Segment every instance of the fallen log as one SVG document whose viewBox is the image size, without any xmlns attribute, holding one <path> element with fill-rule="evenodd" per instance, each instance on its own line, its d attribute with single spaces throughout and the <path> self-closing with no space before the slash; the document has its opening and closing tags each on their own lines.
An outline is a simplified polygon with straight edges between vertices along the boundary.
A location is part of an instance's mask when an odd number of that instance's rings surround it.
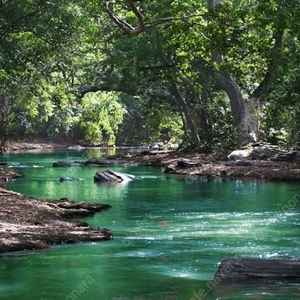
<svg viewBox="0 0 300 300">
<path fill-rule="evenodd" d="M 300 281 L 300 259 L 291 259 L 287 260 L 279 259 L 275 259 L 247 258 L 229 258 L 223 260 L 219 266 L 214 276 L 214 281 L 222 282 L 227 281 L 239 281 L 261 279 L 265 279 L 274 281 L 279 280 L 289 280 L 293 281 L 295 280 Z"/>
</svg>

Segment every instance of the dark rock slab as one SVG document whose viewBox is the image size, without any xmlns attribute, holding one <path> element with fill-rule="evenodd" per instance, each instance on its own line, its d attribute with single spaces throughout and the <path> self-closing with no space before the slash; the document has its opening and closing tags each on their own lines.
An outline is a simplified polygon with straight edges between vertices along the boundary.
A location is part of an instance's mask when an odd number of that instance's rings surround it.
<svg viewBox="0 0 300 300">
<path fill-rule="evenodd" d="M 203 165 L 198 161 L 196 160 L 187 159 L 183 158 L 181 159 L 177 162 L 177 166 L 180 168 L 188 168 L 199 167 Z"/>
<path fill-rule="evenodd" d="M 176 165 L 172 164 L 170 165 L 168 165 L 165 169 L 164 173 L 168 174 L 172 174 L 176 173 L 177 169 L 176 170 Z"/>
<path fill-rule="evenodd" d="M 134 177 L 133 175 L 126 174 L 113 171 L 109 170 L 105 170 L 107 171 L 100 171 L 95 174 L 94 179 L 95 182 L 102 182 L 118 183 L 131 181 Z"/>
<path fill-rule="evenodd" d="M 239 281 L 260 279 L 277 280 L 300 280 L 300 259 L 291 260 L 275 259 L 270 260 L 257 258 L 229 258 L 223 260 L 219 266 L 217 271 L 214 276 L 214 280 L 219 282 L 224 281 Z"/>
<path fill-rule="evenodd" d="M 256 160 L 262 160 L 269 159 L 274 156 L 279 154 L 283 152 L 275 145 L 266 145 L 262 146 L 254 147 L 252 151 L 251 152 L 251 159 Z"/>
<path fill-rule="evenodd" d="M 299 165 L 300 161 L 300 152 L 298 151 L 289 151 L 291 152 L 282 153 L 278 154 L 271 158 L 271 160 L 276 161 L 285 162 L 298 163 Z"/>
</svg>

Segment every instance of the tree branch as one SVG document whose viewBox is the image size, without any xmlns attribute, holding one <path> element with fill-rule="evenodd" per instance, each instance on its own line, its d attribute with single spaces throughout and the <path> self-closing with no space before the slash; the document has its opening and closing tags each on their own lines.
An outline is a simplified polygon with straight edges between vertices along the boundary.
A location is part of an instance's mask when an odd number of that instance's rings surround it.
<svg viewBox="0 0 300 300">
<path fill-rule="evenodd" d="M 137 35 L 146 29 L 144 24 L 142 15 L 132 0 L 126 0 L 127 3 L 131 10 L 135 15 L 137 17 L 139 26 L 135 28 L 130 24 L 121 18 L 116 15 L 113 10 L 113 2 L 111 1 L 106 1 L 105 4 L 105 9 L 108 14 L 114 23 L 119 27 L 127 34 L 132 36 Z"/>
<path fill-rule="evenodd" d="M 137 89 L 131 88 L 121 87 L 116 85 L 112 85 L 98 84 L 100 85 L 96 85 L 85 87 L 82 86 L 79 90 L 79 97 L 83 98 L 85 94 L 92 92 L 105 91 L 109 92 L 113 91 L 118 92 L 122 92 L 129 95 L 136 95 L 138 91 Z"/>
<path fill-rule="evenodd" d="M 105 1 L 105 9 L 112 21 L 128 35 L 133 36 L 137 35 L 149 28 L 157 26 L 161 24 L 176 21 L 186 21 L 191 18 L 204 16 L 200 14 L 193 14 L 185 16 L 179 17 L 168 17 L 164 18 L 148 23 L 144 23 L 143 16 L 140 11 L 136 6 L 134 2 L 138 2 L 133 0 L 125 0 L 129 8 L 133 12 L 137 19 L 138 23 L 138 27 L 134 27 L 123 19 L 116 15 L 113 9 L 113 1 Z"/>
<path fill-rule="evenodd" d="M 251 96 L 258 99 L 260 98 L 264 95 L 268 94 L 271 82 L 272 82 L 276 68 L 277 64 L 277 60 L 275 59 L 279 56 L 275 55 L 270 62 L 268 66 L 268 68 L 264 78 L 260 84 L 254 91 Z M 284 33 L 284 28 L 279 27 L 276 31 L 274 35 L 275 42 L 274 43 L 273 50 L 274 52 L 278 52 L 281 50 L 283 37 Z"/>
</svg>

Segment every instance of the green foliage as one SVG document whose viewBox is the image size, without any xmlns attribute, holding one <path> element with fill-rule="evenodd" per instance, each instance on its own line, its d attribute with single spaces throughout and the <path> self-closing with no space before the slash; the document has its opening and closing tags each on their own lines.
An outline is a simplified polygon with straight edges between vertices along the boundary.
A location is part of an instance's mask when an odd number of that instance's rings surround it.
<svg viewBox="0 0 300 300">
<path fill-rule="evenodd" d="M 76 0 L 48 1 L 33 0 L 29 1 L 3 1 L 0 12 L 0 96 L 4 95 L 9 101 L 9 115 L 6 124 L 13 132 L 39 134 L 53 137 L 61 135 L 68 136 L 76 135 L 79 128 L 83 131 L 86 139 L 97 144 L 107 140 L 110 145 L 114 144 L 125 115 L 129 121 L 130 117 L 138 119 L 136 132 L 142 132 L 143 139 L 184 140 L 188 137 L 192 145 L 191 126 L 186 117 L 188 111 L 200 137 L 203 150 L 210 151 L 234 147 L 236 138 L 230 103 L 218 81 L 218 71 L 226 71 L 237 83 L 245 99 L 250 99 L 258 86 L 271 74 L 268 88 L 260 98 L 263 110 L 260 114 L 263 136 L 266 140 L 298 146 L 300 142 L 299 133 L 299 89 L 300 41 L 299 1 L 292 0 L 282 1 L 233 1 L 225 0 L 213 10 L 207 10 L 207 1 L 157 1 L 135 1 L 147 25 L 154 21 L 165 20 L 135 37 L 127 37 L 111 22 L 99 1 Z M 139 25 L 135 15 L 122 0 L 114 0 L 114 12 L 135 27 Z M 274 47 L 275 38 L 280 32 L 284 32 L 281 47 Z M 211 58 L 216 54 L 223 55 L 225 61 L 217 62 Z M 202 94 L 206 89 L 211 96 L 205 98 Z M 104 91 L 95 94 L 87 93 L 92 86 L 91 91 Z"/>
<path fill-rule="evenodd" d="M 122 123 L 123 117 L 125 110 L 123 106 L 118 101 L 118 94 L 114 93 L 101 93 L 97 92 L 99 93 L 88 94 L 82 99 L 81 116 L 79 122 L 81 127 L 85 132 L 85 136 L 86 140 L 96 144 L 100 144 L 103 138 L 103 134 L 108 134 L 108 145 L 111 146 L 115 145 L 116 135 L 118 130 L 118 126 Z"/>
<path fill-rule="evenodd" d="M 183 125 L 181 117 L 177 112 L 172 111 L 164 109 L 157 110 L 151 110 L 146 116 L 145 124 L 144 126 L 149 129 L 150 134 L 145 142 L 152 142 L 163 141 L 166 145 L 169 141 L 171 143 L 175 143 L 181 142 L 184 133 L 183 130 Z"/>
</svg>

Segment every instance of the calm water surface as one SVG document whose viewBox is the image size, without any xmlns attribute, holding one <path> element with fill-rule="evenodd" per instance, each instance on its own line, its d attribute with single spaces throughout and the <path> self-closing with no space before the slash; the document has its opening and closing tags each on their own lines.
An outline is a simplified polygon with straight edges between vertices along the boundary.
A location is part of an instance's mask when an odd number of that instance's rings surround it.
<svg viewBox="0 0 300 300">
<path fill-rule="evenodd" d="M 300 299 L 300 284 L 290 284 L 283 282 L 278 287 L 262 284 L 225 287 L 215 283 L 212 279 L 219 263 L 224 257 L 251 256 L 271 259 L 280 257 L 285 258 L 300 256 L 300 204 L 291 200 L 300 190 L 300 185 L 276 184 L 251 181 L 206 182 L 197 178 L 178 178 L 163 174 L 160 169 L 133 166 L 112 168 L 117 171 L 133 174 L 137 177 L 126 185 L 98 185 L 93 182 L 93 175 L 102 168 L 52 168 L 53 161 L 72 161 L 85 159 L 101 155 L 100 150 L 31 154 L 11 154 L 0 157 L 0 162 L 8 162 L 10 166 L 23 172 L 26 177 L 9 183 L 8 188 L 34 197 L 55 199 L 65 197 L 71 200 L 81 200 L 89 202 L 107 203 L 112 205 L 112 209 L 83 220 L 94 226 L 106 227 L 112 230 L 115 236 L 114 241 L 57 246 L 46 250 L 0 256 L 0 299 L 12 299 L 33 300 L 37 299 L 94 300 L 142 300 L 249 299 L 253 300 L 272 299 Z M 75 177 L 81 179 L 73 182 L 58 182 L 61 176 Z"/>
</svg>

